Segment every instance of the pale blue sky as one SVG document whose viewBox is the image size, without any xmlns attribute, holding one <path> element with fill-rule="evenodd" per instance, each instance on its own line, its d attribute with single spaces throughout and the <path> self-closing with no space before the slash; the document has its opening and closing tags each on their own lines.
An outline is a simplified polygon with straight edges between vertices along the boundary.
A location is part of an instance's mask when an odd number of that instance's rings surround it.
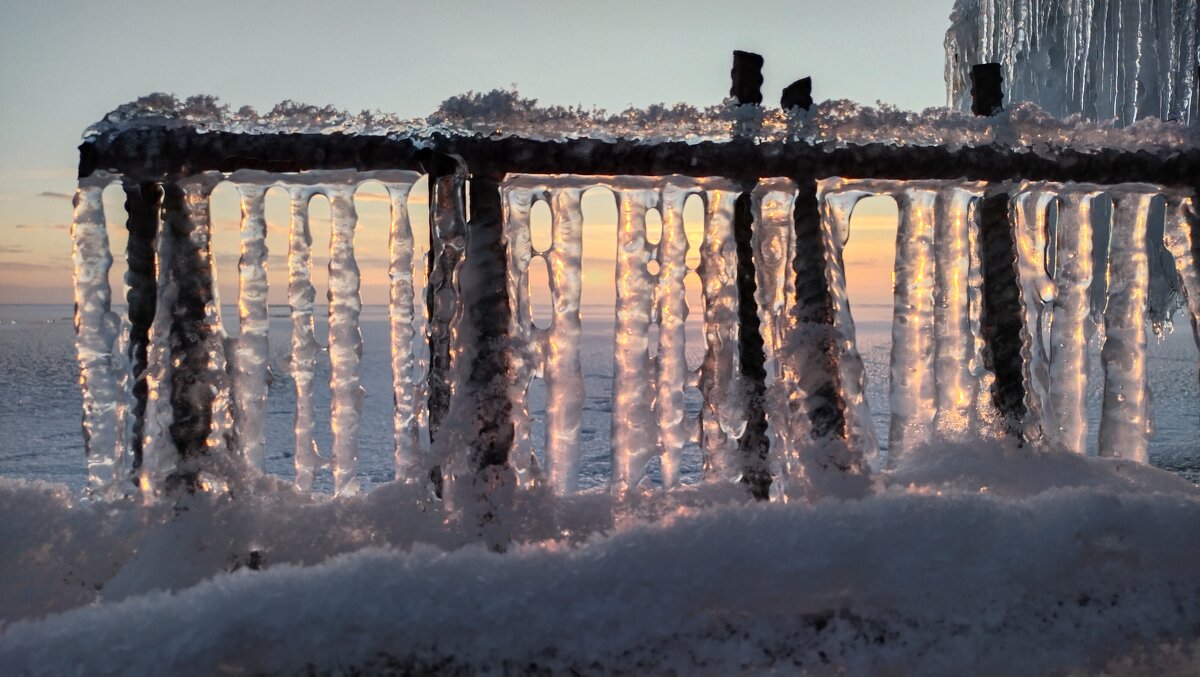
<svg viewBox="0 0 1200 677">
<path fill-rule="evenodd" d="M 522 94 L 549 103 L 596 105 L 614 111 L 629 105 L 684 101 L 703 106 L 720 101 L 727 93 L 732 49 L 746 49 L 765 54 L 766 102 L 777 105 L 780 89 L 799 76 L 813 75 L 815 99 L 846 98 L 868 103 L 879 100 L 914 109 L 945 104 L 942 43 L 952 0 L 849 0 L 770 2 L 470 2 L 460 1 L 388 2 L 167 2 L 70 2 L 0 0 L 0 269 L 69 262 L 63 225 L 70 220 L 70 202 L 54 195 L 72 193 L 80 132 L 114 106 L 153 91 L 215 94 L 234 107 L 249 104 L 263 110 L 286 98 L 349 109 L 378 109 L 407 117 L 430 114 L 441 100 L 456 93 L 517 85 Z M 6 274 L 0 302 L 25 297 Z"/>
</svg>

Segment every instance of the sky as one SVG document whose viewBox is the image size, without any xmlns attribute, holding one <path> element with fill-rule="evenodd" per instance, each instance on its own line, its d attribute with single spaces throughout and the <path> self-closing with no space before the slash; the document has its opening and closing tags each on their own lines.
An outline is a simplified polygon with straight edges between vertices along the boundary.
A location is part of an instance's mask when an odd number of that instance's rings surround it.
<svg viewBox="0 0 1200 677">
<path fill-rule="evenodd" d="M 513 86 L 544 104 L 580 104 L 613 110 L 664 102 L 711 105 L 728 95 L 731 52 L 740 48 L 765 55 L 765 100 L 776 106 L 781 88 L 801 76 L 814 77 L 814 98 L 892 103 L 908 110 L 944 105 L 943 42 L 951 0 L 857 0 L 770 2 L 469 2 L 449 0 L 434 2 L 222 2 L 106 2 L 0 0 L 0 303 L 69 303 L 71 298 L 69 221 L 81 132 L 115 106 L 151 92 L 216 95 L 235 109 L 247 104 L 266 111 L 284 98 L 356 111 L 369 108 L 411 117 L 429 115 L 447 96 Z M 884 197 L 864 203 L 856 213 L 847 255 L 852 290 L 869 303 L 885 303 L 889 296 L 895 206 Z M 361 191 L 358 199 L 363 266 L 365 303 L 386 302 L 383 256 L 388 209 L 378 186 Z M 611 278 L 601 274 L 614 248 L 612 198 L 596 193 L 585 201 L 586 296 L 602 302 L 612 295 Z M 213 196 L 214 243 L 223 300 L 235 299 L 239 212 L 236 191 L 226 184 Z M 272 302 L 283 301 L 281 253 L 288 208 L 279 191 L 271 191 L 268 209 Z M 104 195 L 113 247 L 119 260 L 113 271 L 114 296 L 121 297 L 119 261 L 124 244 L 120 189 L 112 186 Z M 328 204 L 313 205 L 317 241 L 328 222 Z M 419 222 L 426 207 L 414 190 L 413 217 Z"/>
</svg>

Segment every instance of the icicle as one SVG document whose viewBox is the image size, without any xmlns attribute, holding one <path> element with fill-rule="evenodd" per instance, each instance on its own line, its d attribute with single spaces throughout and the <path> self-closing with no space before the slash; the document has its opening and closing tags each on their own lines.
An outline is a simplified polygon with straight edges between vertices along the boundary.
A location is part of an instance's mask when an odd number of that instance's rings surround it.
<svg viewBox="0 0 1200 677">
<path fill-rule="evenodd" d="M 1200 218 L 1194 196 L 1182 196 L 1177 194 L 1168 196 L 1166 211 L 1165 242 L 1174 259 L 1186 299 L 1187 309 L 1191 317 L 1196 346 L 1200 349 Z"/>
<path fill-rule="evenodd" d="M 416 371 L 416 355 L 414 349 L 414 339 L 417 323 L 415 319 L 413 270 L 414 240 L 407 207 L 407 200 L 413 184 L 417 181 L 419 175 L 412 173 L 402 181 L 385 183 L 390 203 L 389 256 L 389 315 L 393 385 L 394 477 L 399 480 L 412 479 L 419 473 L 421 450 L 421 428 L 417 410 L 420 406 L 420 376 Z"/>
<path fill-rule="evenodd" d="M 581 207 L 582 188 L 576 187 L 557 187 L 550 190 L 553 246 L 546 255 L 549 264 L 554 315 L 547 337 L 544 353 L 547 396 L 546 427 L 547 440 L 546 449 L 547 471 L 550 484 L 559 494 L 575 492 L 578 483 L 581 423 L 585 391 L 580 354 L 582 330 L 580 315 L 582 295 L 582 237 L 583 217 Z"/>
<path fill-rule="evenodd" d="M 1049 312 L 1047 305 L 1053 303 L 1056 293 L 1055 283 L 1050 275 L 1051 265 L 1048 255 L 1054 248 L 1054 243 L 1048 240 L 1047 208 L 1062 187 L 1046 184 L 1024 185 L 1011 201 L 1017 253 L 1019 290 L 1023 312 L 1021 353 L 1024 370 L 1026 417 L 1025 435 L 1027 439 L 1041 439 L 1043 432 L 1044 412 L 1048 394 L 1050 356 L 1047 352 L 1043 338 L 1043 329 L 1049 325 Z"/>
<path fill-rule="evenodd" d="M 291 352 L 291 372 L 295 385 L 296 407 L 294 417 L 294 461 L 296 472 L 296 486 L 303 491 L 311 491 L 315 473 L 321 462 L 313 432 L 315 423 L 314 391 L 315 371 L 319 348 L 315 336 L 313 310 L 316 294 L 311 278 L 311 256 L 312 238 L 309 225 L 309 203 L 315 190 L 302 186 L 290 186 L 291 216 L 288 261 L 289 280 L 288 293 L 292 325 Z"/>
<path fill-rule="evenodd" d="M 358 451 L 358 432 L 363 396 L 359 369 L 362 352 L 362 338 L 359 322 L 361 308 L 359 268 L 355 259 L 353 240 L 357 219 L 353 198 L 354 187 L 350 185 L 335 185 L 323 189 L 330 201 L 332 218 L 329 271 L 329 350 L 331 365 L 331 425 L 333 436 L 332 461 L 336 495 L 352 495 L 359 491 L 359 481 L 357 475 Z"/>
<path fill-rule="evenodd" d="M 83 401 L 83 428 L 88 471 L 87 492 L 100 498 L 109 495 L 116 489 L 118 461 L 124 451 L 118 447 L 124 422 L 119 417 L 119 376 L 114 365 L 113 350 L 119 339 L 119 319 L 111 309 L 111 292 L 108 276 L 113 258 L 110 250 L 102 201 L 103 190 L 114 179 L 103 173 L 80 180 L 74 201 L 74 215 L 71 232 L 73 242 L 76 351 L 80 369 L 80 379 Z"/>
<path fill-rule="evenodd" d="M 237 437 L 243 456 L 251 467 L 261 470 L 266 450 L 266 410 L 269 374 L 269 354 L 268 331 L 269 326 L 266 227 L 264 210 L 265 186 L 251 184 L 236 184 L 241 196 L 241 254 L 239 260 L 239 316 L 240 330 L 236 345 L 234 384 Z"/>
<path fill-rule="evenodd" d="M 888 467 L 895 467 L 898 461 L 915 446 L 928 438 L 933 420 L 936 402 L 934 375 L 934 251 L 936 190 L 917 186 L 907 186 L 898 195 L 899 217 L 894 278 L 895 302 L 892 332 L 891 375 L 891 419 L 889 431 Z"/>
<path fill-rule="evenodd" d="M 622 495 L 635 488 L 644 476 L 646 462 L 658 451 L 652 407 L 653 392 L 646 388 L 646 376 L 651 373 L 648 339 L 652 315 L 654 280 L 647 268 L 652 253 L 646 242 L 645 214 L 648 208 L 658 206 L 658 190 L 614 185 L 618 210 L 616 272 L 616 318 L 612 421 L 613 464 L 611 487 L 614 493 Z"/>
<path fill-rule="evenodd" d="M 1048 399 L 1046 403 L 1046 432 L 1054 443 L 1070 451 L 1081 454 L 1086 452 L 1087 322 L 1090 310 L 1089 291 L 1093 281 L 1092 224 L 1092 201 L 1099 192 L 1082 187 L 1070 187 L 1059 196 L 1055 279 L 1056 287 L 1051 320 L 1051 355 Z"/>
<path fill-rule="evenodd" d="M 972 204 L 983 194 L 980 186 L 967 187 L 963 185 L 941 189 L 935 201 L 934 250 L 934 384 L 936 411 L 933 425 L 938 437 L 958 441 L 978 432 L 977 424 L 980 366 L 979 306 L 978 293 L 981 283 L 978 274 L 978 264 L 972 265 L 971 246 L 977 239 Z M 973 271 L 978 279 L 971 280 Z"/>
<path fill-rule="evenodd" d="M 178 452 L 170 434 L 170 428 L 175 419 L 171 403 L 173 367 L 170 343 L 172 312 L 178 296 L 178 287 L 171 273 L 170 263 L 174 256 L 175 240 L 166 230 L 165 218 L 156 243 L 155 257 L 157 269 L 155 315 L 148 334 L 146 381 L 147 385 L 147 400 L 142 435 L 143 455 L 138 479 L 145 502 L 152 502 L 157 497 L 166 474 L 177 460 Z"/>
<path fill-rule="evenodd" d="M 509 365 L 513 372 L 511 391 L 509 395 L 512 402 L 512 419 L 514 427 L 514 436 L 510 462 L 520 482 L 525 485 L 533 479 L 533 450 L 531 438 L 531 424 L 527 398 L 528 388 L 536 372 L 540 371 L 534 326 L 532 322 L 528 278 L 528 270 L 533 258 L 531 231 L 531 212 L 534 201 L 547 196 L 543 185 L 515 185 L 510 179 L 504 190 L 504 225 L 508 259 L 506 269 L 508 294 L 513 307 L 509 330 L 513 342 Z M 547 407 L 551 405 L 549 393 Z"/>
<path fill-rule="evenodd" d="M 773 463 L 783 464 L 780 470 L 795 472 L 797 433 L 792 423 L 790 398 L 799 398 L 792 371 L 785 368 L 785 342 L 789 329 L 789 312 L 795 296 L 792 262 L 795 255 L 793 216 L 796 187 L 789 179 L 762 180 L 753 192 L 754 224 L 753 250 L 755 258 L 756 290 L 755 295 L 766 356 L 767 382 L 766 411 L 771 437 L 770 447 Z M 772 469 L 778 481 L 779 473 Z M 773 482 L 774 489 L 780 482 Z"/>
<path fill-rule="evenodd" d="M 682 449 L 688 438 L 685 419 L 684 392 L 688 375 L 685 353 L 684 324 L 688 313 L 684 279 L 687 273 L 686 257 L 688 247 L 682 214 L 685 201 L 692 190 L 688 187 L 668 182 L 662 190 L 662 236 L 657 248 L 659 265 L 656 297 L 659 322 L 659 344 L 657 353 L 656 394 L 654 405 L 660 439 L 663 488 L 668 490 L 677 484 Z"/>
<path fill-rule="evenodd" d="M 822 232 L 826 254 L 828 286 L 832 296 L 839 355 L 837 362 L 840 378 L 841 395 L 846 407 L 847 433 L 851 448 L 859 450 L 873 465 L 879 461 L 879 446 L 866 393 L 866 370 L 856 345 L 856 332 L 847 291 L 843 252 L 850 233 L 850 218 L 854 208 L 860 200 L 871 193 L 860 190 L 843 190 L 844 182 L 838 178 L 822 182 L 818 190 L 822 220 Z"/>
<path fill-rule="evenodd" d="M 704 331 L 706 350 L 701 369 L 700 386 L 703 396 L 701 449 L 703 453 L 705 479 L 731 482 L 737 478 L 741 470 L 736 459 L 737 441 L 744 433 L 747 422 L 737 377 L 737 317 L 738 309 L 736 244 L 734 239 L 732 221 L 737 192 L 731 187 L 715 188 L 705 193 L 705 223 L 700 268 L 704 299 Z"/>
<path fill-rule="evenodd" d="M 1114 194 L 1115 204 L 1109 262 L 1109 299 L 1104 316 L 1105 340 L 1101 354 L 1105 374 L 1104 395 L 1099 434 L 1099 455 L 1148 463 L 1148 385 L 1146 377 L 1146 331 L 1149 266 L 1146 236 L 1150 204 L 1156 195 L 1151 187 L 1127 187 Z"/>
</svg>

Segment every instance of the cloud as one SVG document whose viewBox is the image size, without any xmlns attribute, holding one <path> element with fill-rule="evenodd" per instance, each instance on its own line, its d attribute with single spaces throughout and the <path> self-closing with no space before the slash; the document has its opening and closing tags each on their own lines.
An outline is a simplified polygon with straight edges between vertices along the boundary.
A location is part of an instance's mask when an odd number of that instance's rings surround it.
<svg viewBox="0 0 1200 677">
<path fill-rule="evenodd" d="M 69 224 L 17 224 L 13 227 L 19 230 L 55 230 L 66 231 L 70 229 Z"/>
<path fill-rule="evenodd" d="M 68 201 L 73 200 L 73 195 L 66 193 L 51 191 L 43 191 L 37 194 L 40 197 L 55 199 L 66 200 Z"/>
<path fill-rule="evenodd" d="M 65 267 L 61 264 L 57 264 L 38 263 L 23 261 L 0 261 L 0 271 L 5 273 L 17 271 L 32 271 L 37 272 L 49 270 L 69 270 L 69 266 Z"/>
<path fill-rule="evenodd" d="M 29 252 L 29 248 L 18 245 L 0 245 L 0 254 L 21 254 Z"/>
</svg>

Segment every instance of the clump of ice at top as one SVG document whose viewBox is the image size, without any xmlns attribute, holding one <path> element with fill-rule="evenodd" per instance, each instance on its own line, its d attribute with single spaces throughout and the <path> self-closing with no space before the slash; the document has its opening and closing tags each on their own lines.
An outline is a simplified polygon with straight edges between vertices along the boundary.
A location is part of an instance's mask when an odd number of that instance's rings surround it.
<svg viewBox="0 0 1200 677">
<path fill-rule="evenodd" d="M 602 109 L 560 105 L 542 106 L 513 89 L 482 93 L 470 92 L 448 98 L 429 117 L 405 119 L 377 111 L 354 114 L 328 106 L 319 107 L 286 100 L 262 115 L 247 105 L 235 111 L 214 96 L 199 95 L 180 100 L 172 94 L 154 93 L 118 107 L 84 133 L 85 139 L 111 138 L 130 128 L 161 127 L 192 128 L 200 132 L 344 134 L 372 135 L 423 140 L 436 136 L 500 138 L 517 137 L 550 142 L 584 138 L 606 141 L 626 140 L 642 143 L 683 142 L 723 142 L 746 137 L 749 129 L 755 142 L 804 142 L 828 149 L 871 144 L 903 146 L 942 146 L 954 150 L 972 146 L 992 146 L 1037 152 L 1068 148 L 1087 153 L 1107 149 L 1169 153 L 1200 146 L 1200 132 L 1194 126 L 1149 118 L 1120 129 L 1113 121 L 1090 121 L 1074 115 L 1059 120 L 1032 103 L 1018 103 L 995 117 L 978 117 L 946 108 L 931 108 L 916 113 L 882 103 L 870 107 L 846 100 L 818 102 L 809 111 L 738 105 L 733 98 L 703 109 L 684 103 L 629 108 L 613 115 Z"/>
</svg>

